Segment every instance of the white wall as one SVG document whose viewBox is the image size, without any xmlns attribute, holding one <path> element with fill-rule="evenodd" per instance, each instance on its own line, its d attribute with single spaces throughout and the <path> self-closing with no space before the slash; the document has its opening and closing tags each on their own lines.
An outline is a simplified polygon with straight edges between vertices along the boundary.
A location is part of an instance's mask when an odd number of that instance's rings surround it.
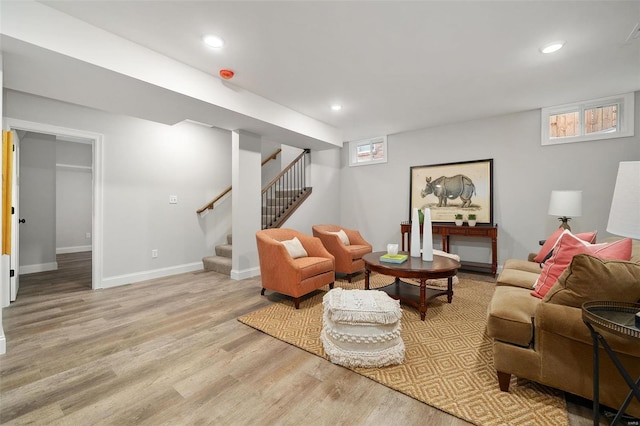
<svg viewBox="0 0 640 426">
<path fill-rule="evenodd" d="M 635 96 L 635 137 L 549 146 L 540 146 L 540 111 L 536 110 L 393 135 L 388 138 L 389 161 L 385 164 L 355 167 L 348 167 L 348 143 L 342 151 L 343 164 L 341 179 L 341 222 L 346 226 L 356 227 L 373 245 L 375 250 L 383 250 L 387 243 L 400 241 L 400 222 L 409 219 L 409 193 L 410 167 L 414 166 L 494 158 L 494 222 L 499 225 L 498 240 L 498 261 L 500 265 L 509 257 L 526 258 L 527 253 L 539 251 L 538 241 L 547 237 L 559 224 L 556 218 L 547 214 L 550 192 L 555 189 L 583 189 L 583 216 L 572 220 L 570 224 L 574 232 L 598 230 L 600 240 L 608 235 L 605 228 L 619 161 L 640 159 L 640 91 Z M 490 253 L 486 244 L 473 240 L 465 240 L 465 244 L 457 244 L 452 238 L 452 251 L 457 252 L 470 261 L 490 262 Z"/>
<path fill-rule="evenodd" d="M 85 143 L 80 143 L 56 140 L 56 253 L 71 253 L 91 250 L 92 212 L 92 145 Z"/>
<path fill-rule="evenodd" d="M 19 268 L 20 274 L 38 272 L 57 269 L 56 256 L 56 195 L 55 136 L 28 132 L 20 139 L 19 154 L 19 165 L 20 169 L 19 186 L 19 218 L 26 221 L 19 225 Z"/>
<path fill-rule="evenodd" d="M 312 187 L 312 194 L 294 213 L 283 225 L 283 227 L 294 229 L 307 234 L 312 235 L 311 227 L 316 224 L 340 224 L 340 200 L 339 195 L 341 191 L 340 158 L 341 149 L 331 149 L 333 150 L 312 151 L 307 166 L 307 174 L 309 178 L 307 185 Z"/>
<path fill-rule="evenodd" d="M 5 91 L 5 116 L 14 118 L 103 134 L 103 211 L 102 284 L 107 287 L 188 270 L 201 269 L 201 257 L 212 254 L 214 245 L 221 243 L 231 228 L 230 206 L 221 206 L 203 218 L 199 218 L 195 211 L 231 184 L 231 141 L 230 132 L 189 124 L 169 126 L 130 117 L 116 115 L 12 91 Z M 178 195 L 178 204 L 169 204 L 169 195 Z M 151 249 L 158 249 L 159 258 L 151 259 Z"/>
</svg>

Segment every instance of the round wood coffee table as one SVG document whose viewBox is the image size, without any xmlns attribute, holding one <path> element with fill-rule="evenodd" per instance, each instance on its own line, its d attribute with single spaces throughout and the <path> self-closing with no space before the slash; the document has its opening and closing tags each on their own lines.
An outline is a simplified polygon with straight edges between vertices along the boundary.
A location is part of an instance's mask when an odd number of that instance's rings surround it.
<svg viewBox="0 0 640 426">
<path fill-rule="evenodd" d="M 427 302 L 440 295 L 447 295 L 447 302 L 451 304 L 453 295 L 452 281 L 460 266 L 459 262 L 451 258 L 435 255 L 433 257 L 433 261 L 423 261 L 421 257 L 409 257 L 406 261 L 400 264 L 381 262 L 379 257 L 387 253 L 382 251 L 366 254 L 363 258 L 365 265 L 365 289 L 370 289 L 370 275 L 372 271 L 385 275 L 396 277 L 394 282 L 384 287 L 376 289 L 386 292 L 391 297 L 418 309 L 420 313 L 421 320 L 425 320 L 427 308 Z M 438 289 L 426 288 L 426 279 L 447 278 L 447 289 Z M 399 278 L 411 278 L 419 280 L 420 285 L 412 284 L 403 281 Z M 410 255 L 407 251 L 399 253 Z"/>
</svg>

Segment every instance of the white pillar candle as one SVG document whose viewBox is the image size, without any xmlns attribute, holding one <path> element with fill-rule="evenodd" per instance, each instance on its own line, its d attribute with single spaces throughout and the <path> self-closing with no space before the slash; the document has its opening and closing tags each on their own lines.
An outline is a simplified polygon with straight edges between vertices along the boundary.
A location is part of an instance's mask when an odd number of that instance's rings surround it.
<svg viewBox="0 0 640 426">
<path fill-rule="evenodd" d="M 425 261 L 433 261 L 433 251 L 432 228 L 430 208 L 424 208 L 424 219 L 423 240 L 423 244 L 422 259 Z"/>
<path fill-rule="evenodd" d="M 412 213 L 411 228 L 411 234 L 410 257 L 420 257 L 420 247 L 421 243 L 420 238 L 420 229 L 418 209 L 414 208 Z"/>
</svg>

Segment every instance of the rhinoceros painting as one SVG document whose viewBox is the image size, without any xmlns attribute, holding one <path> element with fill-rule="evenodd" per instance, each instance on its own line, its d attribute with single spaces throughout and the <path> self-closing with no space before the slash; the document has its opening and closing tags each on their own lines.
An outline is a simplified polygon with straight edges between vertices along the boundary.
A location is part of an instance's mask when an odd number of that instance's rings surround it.
<svg viewBox="0 0 640 426">
<path fill-rule="evenodd" d="M 441 176 L 433 181 L 431 176 L 426 177 L 426 186 L 421 192 L 421 197 L 424 198 L 431 193 L 438 198 L 438 203 L 437 207 L 447 206 L 448 200 L 453 200 L 459 197 L 462 202 L 461 208 L 471 207 L 471 197 L 476 194 L 475 186 L 472 180 L 468 177 L 464 175 L 459 174 L 451 177 Z"/>
</svg>

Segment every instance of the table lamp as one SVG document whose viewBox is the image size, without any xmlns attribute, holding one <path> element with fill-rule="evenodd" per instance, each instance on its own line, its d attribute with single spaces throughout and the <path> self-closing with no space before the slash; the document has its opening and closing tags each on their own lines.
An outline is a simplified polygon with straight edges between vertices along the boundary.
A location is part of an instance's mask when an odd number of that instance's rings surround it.
<svg viewBox="0 0 640 426">
<path fill-rule="evenodd" d="M 578 217 L 582 215 L 582 191 L 578 190 L 553 190 L 551 194 L 548 213 L 550 215 L 560 216 L 558 219 L 561 223 L 559 227 L 570 231 L 571 229 L 568 223 L 571 217 Z"/>
<path fill-rule="evenodd" d="M 607 232 L 617 235 L 636 239 L 640 239 L 640 161 L 625 161 L 619 163 L 618 173 L 611 205 L 607 228 Z"/>
</svg>

